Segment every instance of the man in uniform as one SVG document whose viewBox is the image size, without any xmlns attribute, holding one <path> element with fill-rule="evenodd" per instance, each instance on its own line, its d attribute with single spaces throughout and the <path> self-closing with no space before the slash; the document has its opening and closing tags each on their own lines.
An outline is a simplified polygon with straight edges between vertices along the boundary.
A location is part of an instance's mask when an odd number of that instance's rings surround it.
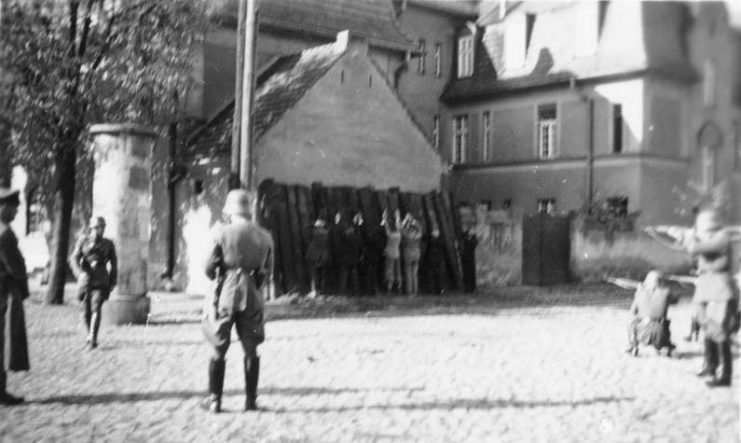
<svg viewBox="0 0 741 443">
<path fill-rule="evenodd" d="M 732 379 L 731 335 L 738 330 L 738 308 L 739 298 L 738 289 L 731 273 L 732 233 L 724 225 L 720 211 L 716 208 L 710 207 L 697 212 L 694 229 L 672 226 L 661 226 L 649 228 L 649 233 L 656 232 L 663 233 L 673 238 L 680 247 L 696 257 L 698 274 L 695 280 L 695 289 L 693 300 L 695 307 L 695 315 L 704 332 L 705 340 L 704 364 L 697 376 L 710 378 L 707 383 L 711 387 L 730 386 Z M 719 378 L 716 373 L 719 363 L 723 365 Z"/>
<path fill-rule="evenodd" d="M 230 344 L 231 329 L 234 324 L 244 351 L 244 370 L 246 398 L 245 410 L 257 410 L 256 403 L 260 361 L 257 352 L 257 346 L 264 341 L 264 300 L 262 291 L 272 275 L 274 246 L 270 233 L 250 220 L 252 197 L 246 190 L 237 189 L 229 192 L 226 199 L 224 210 L 229 222 L 217 230 L 212 251 L 206 266 L 206 275 L 216 281 L 215 289 L 205 301 L 203 324 L 204 334 L 214 351 L 209 363 L 209 397 L 205 405 L 211 413 L 220 413 L 225 369 L 225 356 Z"/>
<path fill-rule="evenodd" d="M 88 235 L 83 235 L 78 241 L 70 258 L 70 265 L 78 281 L 78 299 L 83 305 L 83 315 L 87 333 L 86 343 L 91 349 L 97 347 L 97 338 L 100 325 L 102 305 L 108 298 L 117 281 L 117 260 L 115 247 L 112 241 L 103 237 L 106 225 L 103 217 L 94 217 L 91 221 L 90 231 Z"/>
<path fill-rule="evenodd" d="M 24 258 L 18 248 L 18 241 L 10 226 L 17 213 L 19 202 L 19 191 L 4 188 L 0 188 L 0 405 L 10 406 L 19 404 L 23 402 L 23 398 L 11 395 L 6 391 L 7 369 L 13 371 L 29 370 L 27 341 L 22 301 L 29 296 L 26 267 Z M 5 332 L 9 333 L 8 339 L 9 343 L 5 342 Z M 7 318 L 9 325 L 5 324 Z"/>
</svg>

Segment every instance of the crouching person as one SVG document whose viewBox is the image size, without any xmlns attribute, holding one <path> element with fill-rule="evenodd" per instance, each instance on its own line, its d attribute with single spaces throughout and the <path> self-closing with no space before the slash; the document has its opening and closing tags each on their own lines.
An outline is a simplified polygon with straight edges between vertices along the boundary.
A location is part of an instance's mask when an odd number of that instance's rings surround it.
<svg viewBox="0 0 741 443">
<path fill-rule="evenodd" d="M 252 198 L 245 190 L 231 190 L 226 199 L 224 210 L 229 222 L 216 232 L 213 249 L 206 266 L 206 273 L 209 278 L 216 281 L 215 290 L 207 296 L 202 327 L 207 340 L 213 347 L 214 352 L 209 363 L 209 396 L 204 406 L 212 413 L 220 413 L 225 371 L 225 357 L 230 344 L 231 329 L 234 324 L 244 351 L 244 372 L 246 397 L 245 410 L 257 410 L 256 402 L 260 363 L 256 347 L 264 341 L 264 304 L 263 291 L 272 275 L 273 263 L 273 240 L 268 232 L 250 220 Z"/>
<path fill-rule="evenodd" d="M 663 274 L 658 271 L 652 270 L 647 275 L 643 282 L 639 282 L 627 279 L 607 279 L 611 282 L 623 287 L 635 290 L 634 299 L 630 309 L 633 316 L 628 328 L 629 346 L 627 352 L 634 356 L 638 355 L 639 345 L 653 346 L 659 354 L 663 348 L 667 350 L 668 357 L 676 346 L 671 341 L 670 322 L 667 316 L 669 305 L 678 302 L 677 298 L 666 285 Z"/>
</svg>

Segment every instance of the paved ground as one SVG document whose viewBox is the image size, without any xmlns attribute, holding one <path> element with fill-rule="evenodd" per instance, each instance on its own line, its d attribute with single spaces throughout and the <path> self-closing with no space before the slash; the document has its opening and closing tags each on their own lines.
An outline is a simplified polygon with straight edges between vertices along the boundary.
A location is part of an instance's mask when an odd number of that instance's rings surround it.
<svg viewBox="0 0 741 443">
<path fill-rule="evenodd" d="M 10 374 L 10 390 L 26 396 L 28 403 L 22 407 L 0 409 L 0 441 L 290 441 L 452 441 L 697 442 L 738 441 L 738 409 L 736 389 L 709 390 L 692 374 L 700 365 L 700 344 L 681 341 L 688 325 L 688 304 L 674 308 L 672 328 L 679 353 L 674 359 L 657 357 L 648 349 L 637 359 L 624 355 L 627 300 L 624 293 L 596 288 L 568 288 L 555 291 L 512 290 L 476 297 L 352 301 L 333 299 L 320 303 L 271 306 L 267 341 L 261 348 L 263 363 L 259 404 L 266 409 L 258 413 L 243 413 L 243 380 L 241 376 L 241 349 L 233 348 L 227 363 L 225 414 L 210 417 L 196 407 L 205 390 L 207 351 L 198 325 L 198 300 L 174 296 L 156 296 L 151 323 L 147 326 L 103 327 L 101 348 L 91 352 L 82 350 L 82 335 L 75 306 L 45 306 L 34 300 L 26 301 L 33 369 L 28 374 Z"/>
</svg>

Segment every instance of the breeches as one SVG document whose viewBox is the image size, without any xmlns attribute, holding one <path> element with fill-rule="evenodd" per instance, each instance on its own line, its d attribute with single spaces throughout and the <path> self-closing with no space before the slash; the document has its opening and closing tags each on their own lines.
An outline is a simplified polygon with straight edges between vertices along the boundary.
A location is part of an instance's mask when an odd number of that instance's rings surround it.
<svg viewBox="0 0 741 443">
<path fill-rule="evenodd" d="M 230 345 L 231 331 L 233 324 L 236 328 L 236 331 L 243 348 L 246 357 L 256 357 L 257 346 L 265 340 L 263 310 L 258 310 L 254 311 L 244 310 L 233 314 L 229 316 L 207 315 L 203 321 L 203 328 L 206 338 L 213 347 L 214 351 L 214 358 L 218 360 L 223 360 Z"/>
<path fill-rule="evenodd" d="M 653 346 L 657 349 L 671 346 L 670 323 L 669 319 L 655 320 L 650 320 L 639 318 L 634 318 L 631 322 L 629 328 L 629 339 L 631 346 L 636 346 L 640 344 L 649 346 Z"/>
<path fill-rule="evenodd" d="M 400 262 L 399 258 L 393 258 L 385 257 L 385 280 L 388 285 L 392 285 L 395 283 L 401 283 L 401 275 Z"/>
<path fill-rule="evenodd" d="M 419 259 L 409 259 L 405 260 L 404 269 L 404 275 L 406 286 L 407 293 L 412 294 L 416 294 L 418 291 L 418 283 Z"/>
<path fill-rule="evenodd" d="M 81 301 L 84 315 L 86 319 L 89 319 L 92 313 L 100 314 L 103 304 L 107 298 L 107 290 L 97 288 L 95 289 L 89 289 L 81 290 Z"/>
</svg>

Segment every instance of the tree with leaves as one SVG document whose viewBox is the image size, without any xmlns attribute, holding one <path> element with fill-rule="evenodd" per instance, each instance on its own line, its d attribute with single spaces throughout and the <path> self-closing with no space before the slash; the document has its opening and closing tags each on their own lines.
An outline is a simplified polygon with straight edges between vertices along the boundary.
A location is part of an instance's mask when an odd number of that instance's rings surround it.
<svg viewBox="0 0 741 443">
<path fill-rule="evenodd" d="M 192 83 L 193 50 L 205 34 L 207 25 L 207 0 L 3 0 L 0 4 L 0 123 L 7 126 L 11 135 L 10 149 L 13 163 L 24 167 L 48 200 L 52 218 L 51 271 L 46 301 L 53 304 L 62 304 L 78 165 L 90 154 L 85 151 L 88 125 L 104 122 L 138 123 L 158 128 L 178 119 L 184 97 Z"/>
</svg>

